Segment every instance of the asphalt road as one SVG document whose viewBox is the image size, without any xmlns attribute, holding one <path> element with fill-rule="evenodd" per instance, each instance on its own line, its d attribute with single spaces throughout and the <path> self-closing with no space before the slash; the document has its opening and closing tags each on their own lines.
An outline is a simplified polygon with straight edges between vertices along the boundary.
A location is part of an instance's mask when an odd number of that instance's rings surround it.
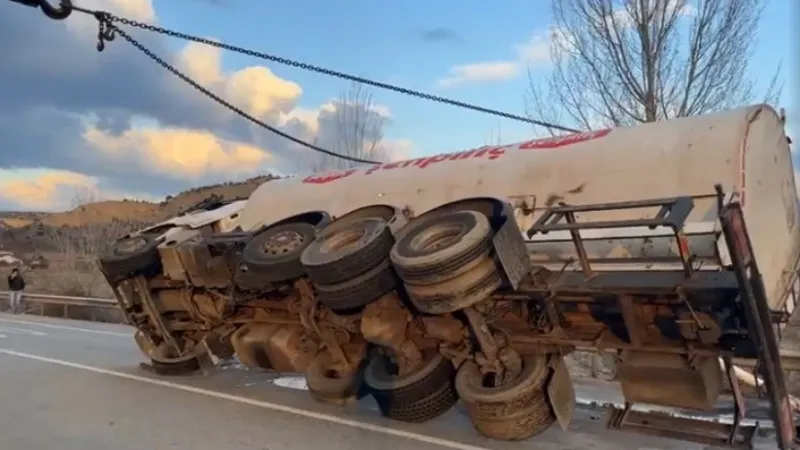
<svg viewBox="0 0 800 450">
<path fill-rule="evenodd" d="M 0 448 L 19 450 L 135 450 L 224 450 L 309 450 L 313 449 L 472 450 L 572 449 L 705 450 L 709 447 L 604 429 L 601 411 L 579 406 L 567 435 L 557 426 L 526 442 L 499 442 L 477 436 L 459 406 L 442 417 L 421 425 L 401 424 L 380 417 L 371 399 L 343 408 L 315 403 L 302 389 L 301 379 L 247 370 L 234 365 L 218 369 L 212 376 L 158 377 L 137 367 L 144 360 L 132 340 L 132 329 L 126 326 L 0 314 Z M 577 385 L 578 397 L 616 402 L 620 395 L 604 384 Z M 758 449 L 775 449 L 773 437 L 759 437 Z"/>
</svg>

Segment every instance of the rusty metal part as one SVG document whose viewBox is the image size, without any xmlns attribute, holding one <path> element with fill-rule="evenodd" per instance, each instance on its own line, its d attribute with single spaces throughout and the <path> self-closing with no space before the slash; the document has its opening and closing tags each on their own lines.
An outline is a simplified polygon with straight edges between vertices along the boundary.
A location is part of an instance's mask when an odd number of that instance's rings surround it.
<svg viewBox="0 0 800 450">
<path fill-rule="evenodd" d="M 483 316 L 473 308 L 468 308 L 463 311 L 470 325 L 473 335 L 477 341 L 481 351 L 476 353 L 475 359 L 484 374 L 493 374 L 492 378 L 496 385 L 500 386 L 513 380 L 521 373 L 523 364 L 522 359 L 517 351 L 509 346 L 510 342 L 501 333 L 493 334 L 489 328 Z"/>
<path fill-rule="evenodd" d="M 305 371 L 305 376 L 308 390 L 312 397 L 319 401 L 330 404 L 343 405 L 354 403 L 358 397 L 363 378 L 363 368 L 361 364 L 345 366 L 334 361 L 330 353 L 323 350 L 316 355 Z M 361 361 L 366 355 L 367 346 L 364 341 L 356 345 L 346 346 L 352 360 Z"/>
<path fill-rule="evenodd" d="M 141 330 L 137 330 L 134 334 L 134 340 L 140 350 L 144 355 L 148 357 L 152 351 L 156 346 L 156 343 L 151 340 L 146 333 Z"/>
<path fill-rule="evenodd" d="M 470 324 L 473 335 L 478 342 L 481 351 L 488 361 L 494 361 L 497 359 L 498 347 L 496 342 L 483 317 L 476 311 L 472 308 L 466 308 L 463 311 L 467 319 Z"/>
<path fill-rule="evenodd" d="M 547 386 L 547 392 L 548 400 L 559 424 L 563 431 L 567 431 L 575 409 L 576 403 L 576 397 L 573 383 L 566 365 L 563 356 L 556 354 L 550 356 L 549 363 L 552 369 L 552 374 Z"/>
<path fill-rule="evenodd" d="M 198 230 L 186 229 L 179 229 L 170 233 L 166 241 L 158 245 L 157 247 L 162 264 L 162 271 L 170 280 L 184 282 L 189 281 L 180 253 L 179 249 L 182 244 L 200 236 Z"/>
<path fill-rule="evenodd" d="M 192 285 L 196 287 L 215 288 L 226 288 L 231 285 L 233 275 L 228 263 L 223 256 L 213 256 L 207 242 L 203 239 L 198 237 L 187 241 L 178 246 L 178 252 L 186 274 Z"/>
<path fill-rule="evenodd" d="M 403 305 L 395 293 L 388 293 L 366 307 L 361 317 L 361 333 L 365 340 L 390 350 L 398 371 L 398 375 L 405 375 L 412 372 L 422 361 L 423 357 L 421 350 L 409 337 L 410 333 L 409 329 L 417 325 L 411 314 Z"/>
<path fill-rule="evenodd" d="M 635 347 L 640 347 L 650 343 L 648 324 L 641 318 L 642 308 L 638 307 L 635 297 L 624 295 L 619 297 L 617 302 L 621 312 L 630 343 Z"/>
<path fill-rule="evenodd" d="M 144 277 L 138 276 L 127 282 L 122 282 L 120 291 L 125 293 L 128 298 L 137 297 L 136 303 L 140 304 L 150 323 L 152 323 L 159 337 L 179 355 L 183 354 L 184 350 L 173 335 L 171 330 L 163 319 L 162 312 L 151 296 L 147 281 Z"/>
<path fill-rule="evenodd" d="M 722 331 L 713 317 L 706 313 L 702 312 L 687 312 L 680 313 L 677 321 L 680 333 L 683 338 L 689 341 L 698 341 L 704 344 L 713 344 L 719 341 Z"/>
<path fill-rule="evenodd" d="M 302 279 L 296 281 L 294 285 L 298 293 L 297 300 L 293 309 L 297 312 L 303 325 L 307 332 L 313 333 L 319 340 L 324 348 L 331 354 L 335 364 L 340 364 L 344 366 L 352 365 L 355 362 L 349 359 L 347 353 L 342 345 L 349 341 L 349 334 L 343 329 L 329 323 L 325 323 L 321 324 L 318 320 L 318 303 L 313 295 L 313 291 L 308 280 Z M 345 331 L 345 336 L 342 340 L 338 336 L 336 331 Z"/>
<path fill-rule="evenodd" d="M 266 344 L 272 336 L 280 327 L 280 325 L 272 324 L 267 324 L 247 323 L 239 328 L 231 337 L 230 341 L 240 361 L 246 366 L 252 368 L 271 369 L 272 365 L 267 355 Z"/>
<path fill-rule="evenodd" d="M 444 342 L 439 344 L 439 352 L 446 358 L 450 360 L 456 369 L 466 362 L 474 359 L 471 348 L 465 340 L 460 342 Z"/>
<path fill-rule="evenodd" d="M 735 427 L 731 424 L 670 416 L 668 413 L 635 411 L 631 409 L 633 404 L 627 402 L 624 408 L 608 407 L 605 419 L 607 428 L 634 432 L 651 436 L 683 440 L 717 448 L 727 448 L 739 450 L 750 450 L 754 447 L 752 441 L 757 431 L 758 426 L 741 426 Z"/>
<path fill-rule="evenodd" d="M 434 339 L 446 342 L 460 342 L 468 335 L 468 331 L 460 321 L 450 315 L 444 316 L 426 316 L 419 318 L 424 328 L 425 335 Z"/>
<path fill-rule="evenodd" d="M 303 372 L 318 351 L 317 345 L 301 326 L 287 326 L 271 324 L 262 324 L 248 323 L 239 328 L 231 337 L 230 342 L 243 365 L 253 368 L 270 369 L 285 372 Z"/>
<path fill-rule="evenodd" d="M 627 401 L 634 403 L 643 403 L 688 409 L 711 410 L 716 403 L 722 389 L 722 373 L 717 357 L 697 356 L 689 358 L 679 355 L 660 354 L 642 351 L 624 351 L 617 366 L 617 379 L 620 383 L 623 395 Z"/>
</svg>

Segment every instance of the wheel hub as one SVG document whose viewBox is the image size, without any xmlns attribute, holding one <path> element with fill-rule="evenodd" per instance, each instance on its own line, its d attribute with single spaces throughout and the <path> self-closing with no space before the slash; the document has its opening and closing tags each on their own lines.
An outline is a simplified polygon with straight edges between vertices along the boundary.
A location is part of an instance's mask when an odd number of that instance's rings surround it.
<svg viewBox="0 0 800 450">
<path fill-rule="evenodd" d="M 412 248 L 423 251 L 428 250 L 437 250 L 450 245 L 459 238 L 463 230 L 460 225 L 452 224 L 443 224 L 438 226 L 434 226 L 424 231 L 411 242 Z"/>
<path fill-rule="evenodd" d="M 357 228 L 359 229 L 354 229 L 344 230 L 329 237 L 322 245 L 321 250 L 324 253 L 328 253 L 356 245 L 365 235 L 364 229 Z"/>
<path fill-rule="evenodd" d="M 269 254 L 278 255 L 289 253 L 296 250 L 302 246 L 305 240 L 302 234 L 292 231 L 282 231 L 270 237 L 264 244 L 264 251 Z"/>
<path fill-rule="evenodd" d="M 116 247 L 117 253 L 124 254 L 128 254 L 133 253 L 145 247 L 146 242 L 143 238 L 137 237 L 135 238 L 128 238 L 120 241 Z"/>
</svg>

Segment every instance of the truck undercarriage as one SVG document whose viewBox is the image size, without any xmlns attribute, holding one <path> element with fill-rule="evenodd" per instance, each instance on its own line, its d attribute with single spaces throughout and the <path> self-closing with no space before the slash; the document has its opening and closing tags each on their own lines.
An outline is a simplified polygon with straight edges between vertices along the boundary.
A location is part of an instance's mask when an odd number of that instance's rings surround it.
<svg viewBox="0 0 800 450">
<path fill-rule="evenodd" d="M 437 417 L 462 400 L 477 431 L 494 439 L 529 439 L 557 422 L 567 431 L 575 405 L 575 392 L 563 357 L 577 350 L 613 353 L 617 358 L 616 378 L 627 402 L 624 408 L 609 407 L 607 426 L 730 448 L 750 448 L 755 427 L 742 425 L 744 404 L 731 361 L 737 359 L 753 360 L 770 401 L 780 449 L 790 448 L 795 430 L 779 355 L 775 326 L 739 203 L 729 202 L 717 187 L 718 216 L 710 227 L 691 228 L 686 222 L 696 200 L 691 197 L 577 206 L 551 205 L 523 235 L 511 205 L 488 198 L 450 203 L 420 216 L 383 206 L 368 207 L 335 219 L 323 213 L 303 214 L 251 232 L 216 232 L 212 227 L 170 233 L 168 240 L 146 233 L 124 237 L 99 262 L 129 322 L 137 328 L 136 341 L 160 374 L 211 370 L 218 361 L 236 355 L 247 367 L 304 374 L 312 397 L 327 403 L 345 403 L 371 395 L 384 416 L 406 422 L 420 422 Z M 633 411 L 630 406 L 639 403 L 698 410 L 712 410 L 727 382 L 735 396 L 736 412 L 732 425 Z M 655 209 L 652 219 L 582 220 L 596 212 Z M 669 249 L 658 256 L 630 251 L 629 240 Z M 612 230 L 615 237 L 591 237 L 596 230 Z M 600 245 L 614 249 L 598 257 Z"/>
</svg>

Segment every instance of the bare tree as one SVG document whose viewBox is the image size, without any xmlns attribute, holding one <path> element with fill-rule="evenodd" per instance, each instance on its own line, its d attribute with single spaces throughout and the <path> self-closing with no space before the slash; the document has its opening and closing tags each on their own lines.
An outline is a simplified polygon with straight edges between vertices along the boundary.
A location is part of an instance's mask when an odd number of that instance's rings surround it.
<svg viewBox="0 0 800 450">
<path fill-rule="evenodd" d="M 333 152 L 350 157 L 376 161 L 388 161 L 388 152 L 383 143 L 383 130 L 387 119 L 376 110 L 371 90 L 362 84 L 355 82 L 342 92 L 335 104 L 335 110 L 332 114 L 335 126 L 332 135 L 318 137 L 314 142 Z M 363 164 L 324 154 L 319 154 L 311 161 L 310 168 L 315 172 L 345 169 L 362 166 Z"/>
<path fill-rule="evenodd" d="M 540 83 L 535 82 L 529 69 L 530 87 L 526 101 L 529 116 L 587 130 L 628 125 L 719 111 L 749 103 L 756 99 L 753 79 L 748 75 L 749 61 L 754 45 L 764 0 L 574 0 L 552 0 L 554 23 L 552 30 L 552 72 Z M 778 85 L 779 66 L 765 95 L 765 101 L 774 104 L 781 93 Z"/>
<path fill-rule="evenodd" d="M 142 226 L 142 224 L 113 219 L 110 223 L 88 223 L 76 226 L 45 227 L 44 245 L 51 251 L 49 269 L 40 275 L 43 289 L 54 291 L 61 294 L 87 296 L 101 296 L 109 294 L 109 289 L 102 275 L 94 264 L 97 257 L 107 251 L 117 238 Z M 77 189 L 72 203 L 73 209 L 81 209 L 92 203 L 99 201 L 100 196 L 96 189 Z"/>
</svg>

